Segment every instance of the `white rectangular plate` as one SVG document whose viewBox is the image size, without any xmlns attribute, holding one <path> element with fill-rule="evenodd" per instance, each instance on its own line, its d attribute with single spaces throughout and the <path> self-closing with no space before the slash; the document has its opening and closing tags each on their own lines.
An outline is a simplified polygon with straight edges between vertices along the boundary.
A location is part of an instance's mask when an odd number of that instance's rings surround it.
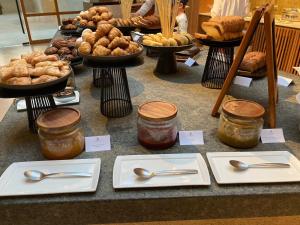
<svg viewBox="0 0 300 225">
<path fill-rule="evenodd" d="M 195 154 L 168 154 L 146 155 L 138 155 L 118 156 L 115 161 L 113 173 L 113 188 L 134 188 L 157 187 L 180 186 L 209 185 L 210 185 L 210 178 L 206 163 L 200 153 Z M 161 176 L 156 176 L 152 178 L 147 180 L 141 180 L 136 178 L 138 177 L 134 174 L 133 169 L 138 167 L 146 169 L 150 171 L 170 170 L 183 169 L 195 169 L 199 171 L 198 174 L 181 175 Z"/>
<path fill-rule="evenodd" d="M 0 178 L 0 196 L 11 196 L 34 195 L 66 193 L 85 192 L 92 192 L 96 191 L 100 172 L 101 162 L 101 158 L 97 158 L 93 159 L 62 160 L 52 161 L 43 161 L 21 162 L 11 164 L 5 171 Z M 83 178 L 47 178 L 38 182 L 31 182 L 26 180 L 23 172 L 27 170 L 39 170 L 46 173 L 65 172 L 84 172 L 91 173 L 93 177 Z"/>
<path fill-rule="evenodd" d="M 266 151 L 264 152 L 223 152 L 207 153 L 208 160 L 216 180 L 220 184 L 248 183 L 263 183 L 296 182 L 300 182 L 300 162 L 295 156 L 290 153 L 286 151 Z M 230 160 L 237 160 L 242 161 L 249 164 L 260 163 L 277 162 L 284 163 L 288 163 L 292 166 L 289 168 L 251 168 L 247 170 L 241 171 L 235 170 L 229 163 Z"/>
</svg>

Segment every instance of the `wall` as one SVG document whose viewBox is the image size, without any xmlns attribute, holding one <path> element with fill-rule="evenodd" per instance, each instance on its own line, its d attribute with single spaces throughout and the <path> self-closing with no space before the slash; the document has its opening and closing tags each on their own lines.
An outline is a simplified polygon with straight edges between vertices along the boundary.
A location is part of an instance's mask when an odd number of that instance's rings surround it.
<svg viewBox="0 0 300 225">
<path fill-rule="evenodd" d="M 3 14 L 12 13 L 17 13 L 17 9 L 16 6 L 15 1 L 11 0 L 0 0 L 0 5 L 1 3 L 2 7 Z"/>
<path fill-rule="evenodd" d="M 292 8 L 292 7 L 296 8 L 300 8 L 300 0 L 275 0 L 275 4 L 279 6 L 278 7 L 277 12 L 279 13 L 281 12 L 283 8 Z M 213 3 L 213 0 L 198 0 L 200 1 L 199 12 L 209 12 L 210 10 L 210 5 L 214 4 Z M 256 6 L 259 6 L 268 2 L 271 2 L 268 0 L 250 0 L 251 8 L 251 10 L 255 9 Z"/>
</svg>

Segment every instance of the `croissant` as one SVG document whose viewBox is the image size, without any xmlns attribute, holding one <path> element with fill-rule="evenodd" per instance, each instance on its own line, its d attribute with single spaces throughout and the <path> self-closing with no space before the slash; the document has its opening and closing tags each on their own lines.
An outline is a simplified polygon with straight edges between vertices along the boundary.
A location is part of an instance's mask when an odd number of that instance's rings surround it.
<svg viewBox="0 0 300 225">
<path fill-rule="evenodd" d="M 82 55 L 86 55 L 90 54 L 92 49 L 91 45 L 87 42 L 82 42 L 79 48 L 78 49 L 79 53 L 84 54 Z"/>
<path fill-rule="evenodd" d="M 125 48 L 126 52 L 128 52 L 129 54 L 133 54 L 139 51 L 139 49 L 136 45 L 130 44 L 126 50 Z"/>
<path fill-rule="evenodd" d="M 43 75 L 47 75 L 60 77 L 61 75 L 61 73 L 58 67 L 48 66 L 44 67 L 38 67 L 30 70 L 30 75 L 33 77 L 39 77 Z"/>
<path fill-rule="evenodd" d="M 32 81 L 30 77 L 13 77 L 9 79 L 4 83 L 11 85 L 31 85 L 31 81 Z"/>
<path fill-rule="evenodd" d="M 88 21 L 84 19 L 79 21 L 80 26 L 85 27 L 87 26 L 88 22 Z"/>
<path fill-rule="evenodd" d="M 21 59 L 25 59 L 27 63 L 31 64 L 32 59 L 35 57 L 39 56 L 44 55 L 44 53 L 37 51 L 35 52 L 33 52 L 29 54 L 23 55 L 21 55 Z"/>
<path fill-rule="evenodd" d="M 68 64 L 67 63 L 67 62 L 59 60 L 59 61 L 54 62 L 50 61 L 46 61 L 38 63 L 35 65 L 36 68 L 39 67 L 52 66 L 57 67 L 61 67 Z"/>
<path fill-rule="evenodd" d="M 118 47 L 112 51 L 111 54 L 111 55 L 116 56 L 121 56 L 129 54 L 124 50 Z"/>
<path fill-rule="evenodd" d="M 117 20 L 114 18 L 111 19 L 107 21 L 107 22 L 113 25 L 113 26 L 117 25 Z"/>
<path fill-rule="evenodd" d="M 95 43 L 94 48 L 95 48 L 99 45 L 103 46 L 104 47 L 108 47 L 108 46 L 110 43 L 109 39 L 105 36 L 101 38 Z"/>
<path fill-rule="evenodd" d="M 99 6 L 101 7 L 97 7 L 96 11 L 100 14 L 101 14 L 105 12 L 109 12 L 109 9 L 107 7 Z"/>
<path fill-rule="evenodd" d="M 14 65 L 13 68 L 13 73 L 14 77 L 27 77 L 29 76 L 29 72 L 27 66 L 27 64 L 16 64 L 18 65 Z"/>
<path fill-rule="evenodd" d="M 45 75 L 43 75 L 37 78 L 35 78 L 31 80 L 32 84 L 37 84 L 49 82 L 54 80 L 58 79 L 57 77 L 53 76 Z"/>
<path fill-rule="evenodd" d="M 95 24 L 92 20 L 88 22 L 87 25 L 89 27 L 95 27 Z"/>
<path fill-rule="evenodd" d="M 122 32 L 117 28 L 115 28 L 115 27 L 111 29 L 108 35 L 109 40 L 112 41 L 115 37 L 119 37 L 123 36 Z"/>
<path fill-rule="evenodd" d="M 117 37 L 113 39 L 113 40 L 108 46 L 109 49 L 114 49 L 118 47 L 122 48 L 123 49 L 127 48 L 129 45 L 128 41 L 123 38 Z"/>
<path fill-rule="evenodd" d="M 107 56 L 111 54 L 111 50 L 108 49 L 100 45 L 98 45 L 93 52 L 93 56 Z"/>
<path fill-rule="evenodd" d="M 101 14 L 102 21 L 103 20 L 107 21 L 112 18 L 110 17 L 109 13 L 105 12 Z"/>
<path fill-rule="evenodd" d="M 107 35 L 113 28 L 114 27 L 110 24 L 106 23 L 107 24 L 100 24 L 97 28 L 96 32 L 96 36 L 98 39 L 102 37 Z"/>
<path fill-rule="evenodd" d="M 31 64 L 34 65 L 40 62 L 49 61 L 57 61 L 58 59 L 59 58 L 55 55 L 42 55 L 44 56 L 39 56 L 35 57 L 31 60 Z"/>
<path fill-rule="evenodd" d="M 87 42 L 92 46 L 95 44 L 96 40 L 96 35 L 93 33 L 89 33 L 85 35 L 83 39 L 83 41 Z"/>
<path fill-rule="evenodd" d="M 98 15 L 96 15 L 92 17 L 93 22 L 96 23 L 100 21 L 101 21 L 102 17 Z"/>
<path fill-rule="evenodd" d="M 131 41 L 131 36 L 123 36 L 123 38 L 129 42 Z"/>
<path fill-rule="evenodd" d="M 9 67 L 3 66 L 5 67 L 1 67 L 0 70 L 0 79 L 1 81 L 5 81 L 13 77 L 14 76 L 13 73 L 13 69 L 14 71 L 13 67 Z"/>
</svg>

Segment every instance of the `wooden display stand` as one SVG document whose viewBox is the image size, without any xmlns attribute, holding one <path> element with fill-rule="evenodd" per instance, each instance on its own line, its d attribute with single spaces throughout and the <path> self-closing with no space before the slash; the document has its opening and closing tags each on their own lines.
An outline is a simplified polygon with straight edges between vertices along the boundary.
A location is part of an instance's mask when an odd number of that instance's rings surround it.
<svg viewBox="0 0 300 225">
<path fill-rule="evenodd" d="M 237 71 L 251 42 L 253 38 L 254 34 L 258 27 L 260 20 L 264 15 L 264 29 L 266 37 L 266 56 L 268 84 L 269 102 L 269 107 L 268 111 L 269 115 L 269 126 L 272 128 L 276 127 L 276 104 L 278 101 L 277 78 L 277 70 L 275 50 L 275 31 L 274 8 L 274 2 L 267 4 L 256 10 L 253 16 L 248 29 L 242 41 L 241 45 L 239 49 L 236 57 L 230 69 L 227 77 L 225 81 L 216 103 L 212 111 L 212 116 L 218 116 L 218 111 L 226 94 L 229 90 L 232 83 L 237 73 Z"/>
</svg>

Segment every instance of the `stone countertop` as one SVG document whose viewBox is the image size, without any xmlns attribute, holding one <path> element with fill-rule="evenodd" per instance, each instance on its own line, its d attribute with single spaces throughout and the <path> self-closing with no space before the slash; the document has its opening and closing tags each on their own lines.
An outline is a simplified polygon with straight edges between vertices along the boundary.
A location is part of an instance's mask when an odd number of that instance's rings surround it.
<svg viewBox="0 0 300 225">
<path fill-rule="evenodd" d="M 86 136 L 104 135 L 111 134 L 112 151 L 92 153 L 82 153 L 78 158 L 91 158 L 100 157 L 102 161 L 101 172 L 98 187 L 96 193 L 19 197 L 6 197 L 0 199 L 0 211 L 1 225 L 12 224 L 86 224 L 143 221 L 176 220 L 242 217 L 276 216 L 285 215 L 300 215 L 300 183 L 282 184 L 218 185 L 215 180 L 209 167 L 212 185 L 208 186 L 120 190 L 114 190 L 112 184 L 112 175 L 115 158 L 119 155 L 146 154 L 191 153 L 201 153 L 207 163 L 206 152 L 241 151 L 220 143 L 216 136 L 218 119 L 209 116 L 219 91 L 202 87 L 201 78 L 204 69 L 203 65 L 190 68 L 179 62 L 178 67 L 178 73 L 170 75 L 156 75 L 152 73 L 157 60 L 145 56 L 143 65 L 127 69 L 128 78 L 134 111 L 128 117 L 114 119 L 108 119 L 100 114 L 100 89 L 94 88 L 92 84 L 92 69 L 79 66 L 75 71 L 76 77 L 76 82 L 81 94 L 81 104 L 74 107 L 80 110 L 82 114 L 81 125 Z M 159 99 L 175 103 L 178 107 L 179 130 L 203 130 L 205 145 L 201 146 L 182 146 L 178 143 L 170 149 L 162 151 L 151 151 L 144 148 L 138 143 L 136 125 L 138 105 L 146 101 Z M 13 105 L 0 125 L 0 175 L 13 162 L 45 160 L 41 154 L 37 135 L 30 133 L 28 128 L 26 112 L 18 113 Z M 260 144 L 255 148 L 247 151 L 290 151 L 300 159 L 300 133 L 298 127 L 300 120 L 300 107 L 295 100 L 295 96 L 300 90 L 298 86 L 300 82 L 299 77 L 293 77 L 296 84 L 288 88 L 279 87 L 280 99 L 277 109 L 278 117 L 278 127 L 283 127 L 286 140 L 284 144 Z M 230 92 L 234 97 L 254 100 L 264 105 L 267 105 L 267 79 L 254 80 L 250 89 L 234 85 Z"/>
</svg>

